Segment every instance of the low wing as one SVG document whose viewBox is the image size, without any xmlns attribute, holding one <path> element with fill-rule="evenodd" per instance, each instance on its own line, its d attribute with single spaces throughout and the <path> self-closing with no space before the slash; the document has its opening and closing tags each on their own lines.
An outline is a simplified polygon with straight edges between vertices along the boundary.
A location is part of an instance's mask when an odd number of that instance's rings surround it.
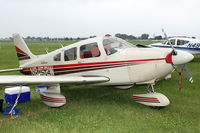
<svg viewBox="0 0 200 133">
<path fill-rule="evenodd" d="M 137 44 L 136 45 L 137 47 L 141 47 L 150 48 L 152 47 L 149 45 Z"/>
<path fill-rule="evenodd" d="M 6 72 L 19 71 L 23 69 L 21 68 L 15 68 L 11 69 L 8 69 L 0 70 L 0 73 Z"/>
<path fill-rule="evenodd" d="M 23 85 L 46 84 L 55 84 L 60 83 L 77 84 L 84 84 L 97 83 L 110 81 L 108 77 L 98 76 L 28 76 L 12 75 L 13 76 L 9 75 L 11 76 L 0 76 L 0 85 Z"/>
</svg>

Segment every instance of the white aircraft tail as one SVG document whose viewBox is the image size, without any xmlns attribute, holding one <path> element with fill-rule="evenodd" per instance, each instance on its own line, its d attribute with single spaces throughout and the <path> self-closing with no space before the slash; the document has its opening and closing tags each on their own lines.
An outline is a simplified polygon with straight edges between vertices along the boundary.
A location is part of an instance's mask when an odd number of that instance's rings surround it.
<svg viewBox="0 0 200 133">
<path fill-rule="evenodd" d="M 16 49 L 17 55 L 19 62 L 20 66 L 26 63 L 35 58 L 37 57 L 33 54 L 31 52 L 27 46 L 25 42 L 22 37 L 18 34 L 13 34 L 14 44 Z"/>
</svg>

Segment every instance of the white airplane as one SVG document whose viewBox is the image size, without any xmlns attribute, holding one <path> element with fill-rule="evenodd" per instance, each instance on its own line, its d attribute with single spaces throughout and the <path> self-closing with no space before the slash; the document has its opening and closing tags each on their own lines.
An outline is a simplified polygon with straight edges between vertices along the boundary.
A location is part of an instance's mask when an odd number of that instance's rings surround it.
<svg viewBox="0 0 200 133">
<path fill-rule="evenodd" d="M 176 49 L 186 51 L 192 54 L 200 54 L 200 40 L 193 38 L 182 36 L 176 36 L 174 37 L 169 37 L 169 40 L 166 41 L 162 43 L 156 43 L 148 45 L 137 44 L 137 46 L 148 47 L 154 47 L 167 48 L 171 48 L 170 41 L 171 43 L 174 47 Z"/>
<path fill-rule="evenodd" d="M 138 48 L 121 39 L 114 37 L 100 37 L 84 40 L 61 48 L 49 53 L 42 55 L 33 55 L 22 38 L 19 34 L 13 34 L 14 42 L 20 64 L 19 68 L 2 70 L 0 72 L 21 71 L 24 75 L 10 75 L 0 76 L 0 85 L 20 85 L 18 86 L 27 85 L 44 85 L 48 87 L 47 91 L 40 94 L 43 102 L 50 107 L 58 107 L 63 106 L 66 102 L 65 97 L 60 92 L 60 84 L 83 84 L 104 85 L 108 85 L 123 89 L 127 89 L 131 87 L 135 84 L 147 84 L 148 88 L 152 86 L 152 91 L 146 94 L 137 94 L 133 95 L 134 100 L 139 103 L 149 106 L 160 107 L 166 106 L 170 103 L 167 97 L 163 94 L 154 92 L 153 86 L 158 80 L 167 76 L 173 71 L 175 67 L 189 62 L 193 59 L 193 55 L 187 52 L 177 50 L 175 55 L 171 48 L 167 49 L 149 48 L 150 49 L 142 48 Z"/>
</svg>

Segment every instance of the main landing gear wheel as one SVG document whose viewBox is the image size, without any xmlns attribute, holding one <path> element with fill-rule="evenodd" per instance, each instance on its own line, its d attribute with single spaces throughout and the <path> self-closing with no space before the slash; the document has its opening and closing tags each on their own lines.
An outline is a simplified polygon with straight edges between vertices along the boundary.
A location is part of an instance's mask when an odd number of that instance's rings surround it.
<svg viewBox="0 0 200 133">
<path fill-rule="evenodd" d="M 55 108 L 60 107 L 66 104 L 66 100 L 65 95 L 64 97 L 61 93 L 60 95 L 60 86 L 59 84 L 55 84 L 57 85 L 48 86 L 48 89 L 44 92 L 40 93 L 41 101 L 42 99 L 43 103 L 50 107 Z"/>
</svg>

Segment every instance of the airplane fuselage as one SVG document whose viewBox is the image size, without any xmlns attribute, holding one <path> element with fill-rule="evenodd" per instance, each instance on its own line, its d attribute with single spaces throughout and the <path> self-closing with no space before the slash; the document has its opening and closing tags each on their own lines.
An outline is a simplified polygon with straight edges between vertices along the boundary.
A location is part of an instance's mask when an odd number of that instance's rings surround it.
<svg viewBox="0 0 200 133">
<path fill-rule="evenodd" d="M 125 48 L 118 51 L 110 55 L 106 53 L 105 47 L 102 43 L 104 38 L 94 38 L 96 39 L 91 39 L 75 43 L 52 52 L 38 57 L 20 66 L 22 69 L 22 73 L 29 75 L 46 75 L 79 76 L 97 75 L 102 76 L 109 77 L 110 80 L 102 84 L 107 85 L 133 85 L 134 83 L 141 84 L 146 84 L 153 83 L 157 80 L 161 78 L 166 76 L 172 72 L 173 68 L 171 64 L 166 61 L 166 57 L 171 51 L 171 49 L 165 49 L 161 50 L 157 49 L 140 49 L 135 47 Z M 91 57 L 83 58 L 81 54 L 81 49 L 84 45 L 96 43 L 98 47 L 100 54 L 96 57 Z M 69 50 L 76 48 L 76 59 L 70 60 L 65 61 L 65 52 Z M 56 55 L 60 55 L 59 59 L 55 60 Z"/>
</svg>

